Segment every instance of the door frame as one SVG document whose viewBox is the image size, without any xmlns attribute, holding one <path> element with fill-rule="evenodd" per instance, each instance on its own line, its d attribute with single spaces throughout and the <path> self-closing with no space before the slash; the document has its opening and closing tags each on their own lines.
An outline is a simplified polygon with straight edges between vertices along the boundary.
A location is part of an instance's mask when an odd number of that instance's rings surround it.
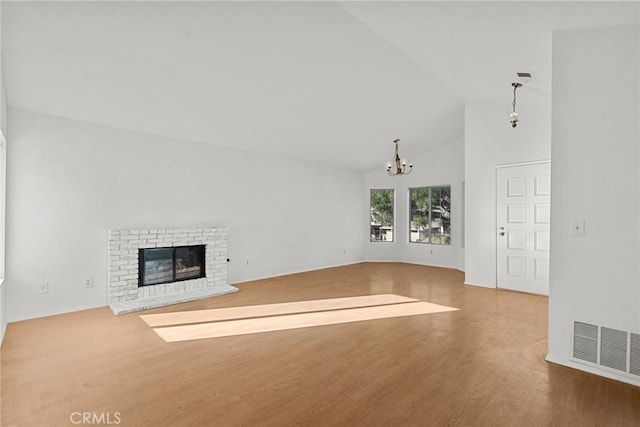
<svg viewBox="0 0 640 427">
<path fill-rule="evenodd" d="M 501 289 L 498 285 L 498 236 L 496 231 L 498 227 L 497 223 L 498 217 L 497 207 L 498 191 L 498 171 L 501 169 L 513 167 L 526 166 L 542 164 L 549 164 L 550 174 L 552 181 L 553 179 L 551 172 L 551 158 L 531 161 L 501 164 L 495 166 L 494 177 L 494 197 L 493 201 L 494 209 L 494 227 L 493 231 L 494 235 L 495 261 L 494 269 L 495 279 L 495 289 Z M 550 199 L 550 206 L 551 204 L 551 197 Z"/>
</svg>

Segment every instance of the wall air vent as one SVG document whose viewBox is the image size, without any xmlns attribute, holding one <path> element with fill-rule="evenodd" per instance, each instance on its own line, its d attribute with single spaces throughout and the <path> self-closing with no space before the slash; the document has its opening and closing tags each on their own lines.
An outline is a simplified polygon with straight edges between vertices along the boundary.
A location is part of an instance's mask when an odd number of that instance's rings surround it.
<svg viewBox="0 0 640 427">
<path fill-rule="evenodd" d="M 573 360 L 589 362 L 596 365 L 640 377 L 640 334 L 636 332 L 624 331 L 597 325 L 574 321 L 573 350 Z"/>
<path fill-rule="evenodd" d="M 600 365 L 626 372 L 627 352 L 627 333 L 623 331 L 602 327 L 601 328 L 600 362 Z"/>
<path fill-rule="evenodd" d="M 529 72 L 517 72 L 518 81 L 523 84 L 529 83 L 535 81 L 535 78 L 533 74 Z"/>
<path fill-rule="evenodd" d="M 574 336 L 573 357 L 575 358 L 593 363 L 597 363 L 597 348 L 598 326 L 575 321 L 574 324 Z"/>
<path fill-rule="evenodd" d="M 630 333 L 630 368 L 629 373 L 640 376 L 640 334 Z"/>
</svg>

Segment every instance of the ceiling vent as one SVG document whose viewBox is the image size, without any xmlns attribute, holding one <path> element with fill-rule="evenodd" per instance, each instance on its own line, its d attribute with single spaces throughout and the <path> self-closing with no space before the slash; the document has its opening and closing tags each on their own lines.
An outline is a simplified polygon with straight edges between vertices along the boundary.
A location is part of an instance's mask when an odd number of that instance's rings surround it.
<svg viewBox="0 0 640 427">
<path fill-rule="evenodd" d="M 518 81 L 521 83 L 526 84 L 526 83 L 535 82 L 535 78 L 533 74 L 529 72 L 517 72 Z"/>
</svg>

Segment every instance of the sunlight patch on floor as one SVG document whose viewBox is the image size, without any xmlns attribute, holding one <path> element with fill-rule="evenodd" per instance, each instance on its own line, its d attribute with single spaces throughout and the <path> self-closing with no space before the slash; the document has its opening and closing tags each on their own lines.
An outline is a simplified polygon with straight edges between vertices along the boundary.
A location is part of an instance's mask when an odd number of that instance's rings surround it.
<svg viewBox="0 0 640 427">
<path fill-rule="evenodd" d="M 396 295 L 387 294 L 322 300 L 205 310 L 147 315 L 140 316 L 165 342 L 172 342 L 269 332 L 370 320 L 457 311 L 456 308 L 421 301 Z"/>
<path fill-rule="evenodd" d="M 168 326 L 197 323 L 242 319 L 260 317 L 343 309 L 412 302 L 417 302 L 418 300 L 394 294 L 382 294 L 380 295 L 373 295 L 339 298 L 258 305 L 213 309 L 143 315 L 139 316 L 151 327 Z"/>
</svg>

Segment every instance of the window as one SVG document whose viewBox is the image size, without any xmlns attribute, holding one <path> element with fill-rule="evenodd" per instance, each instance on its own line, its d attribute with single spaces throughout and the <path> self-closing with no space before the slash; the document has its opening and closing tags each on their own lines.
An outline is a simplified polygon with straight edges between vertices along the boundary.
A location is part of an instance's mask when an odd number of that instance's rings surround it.
<svg viewBox="0 0 640 427">
<path fill-rule="evenodd" d="M 450 245 L 450 186 L 442 186 L 440 187 L 431 187 L 409 188 L 409 195 L 410 205 L 409 220 L 410 224 L 409 241 L 415 243 L 422 243 L 442 245 Z"/>
<path fill-rule="evenodd" d="M 394 189 L 371 189 L 370 196 L 370 242 L 394 242 Z"/>
</svg>

